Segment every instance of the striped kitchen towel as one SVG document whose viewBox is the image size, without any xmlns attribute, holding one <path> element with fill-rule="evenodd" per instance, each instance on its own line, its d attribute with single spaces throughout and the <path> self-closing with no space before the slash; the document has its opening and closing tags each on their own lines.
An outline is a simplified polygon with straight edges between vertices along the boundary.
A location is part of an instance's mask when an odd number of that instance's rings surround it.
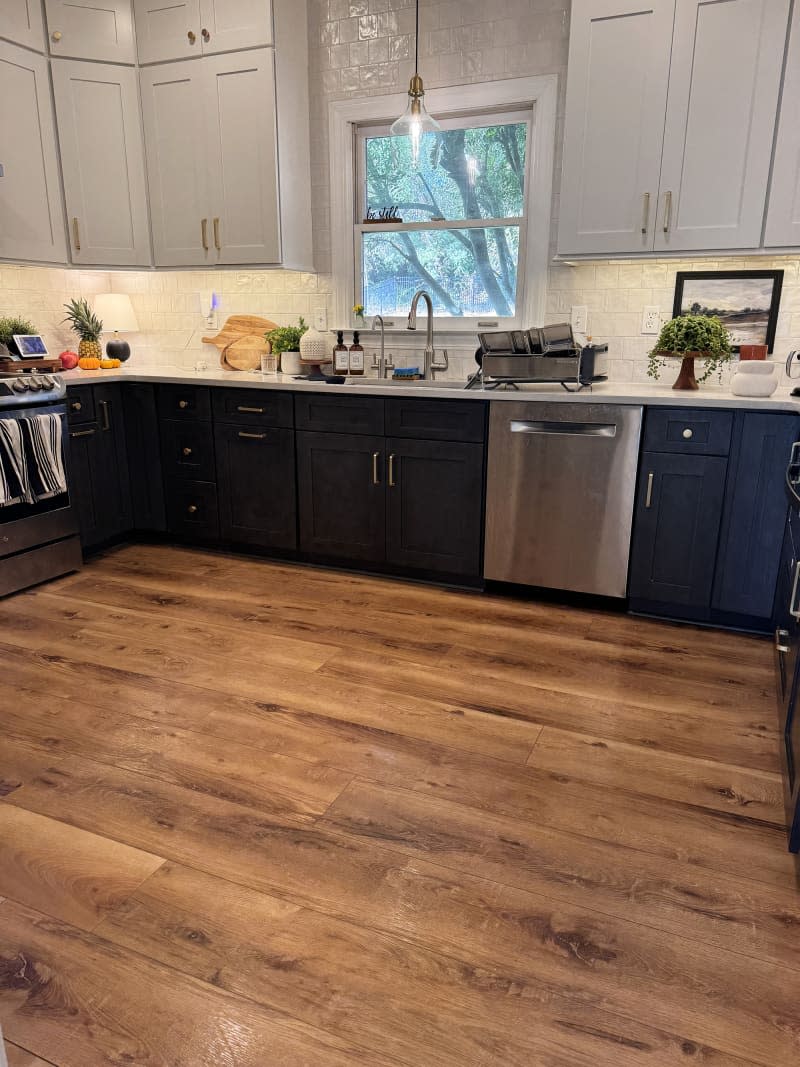
<svg viewBox="0 0 800 1067">
<path fill-rule="evenodd" d="M 26 462 L 24 444 L 19 420 L 12 418 L 0 420 L 0 507 L 21 503 L 32 503 L 33 499 L 28 478 L 28 466 Z"/>
<path fill-rule="evenodd" d="M 59 415 L 50 413 L 27 416 L 20 419 L 27 463 L 27 471 L 32 495 L 35 501 L 67 493 L 67 482 L 62 450 L 62 421 Z"/>
</svg>

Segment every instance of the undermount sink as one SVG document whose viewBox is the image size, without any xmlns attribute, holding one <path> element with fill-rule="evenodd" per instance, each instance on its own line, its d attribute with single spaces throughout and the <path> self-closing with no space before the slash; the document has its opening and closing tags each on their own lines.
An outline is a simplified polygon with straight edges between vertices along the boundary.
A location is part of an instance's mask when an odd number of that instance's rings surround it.
<svg viewBox="0 0 800 1067">
<path fill-rule="evenodd" d="M 353 386 L 362 386 L 378 388 L 399 386 L 403 387 L 454 390 L 463 390 L 466 386 L 466 382 L 452 380 L 402 379 L 383 379 L 355 376 L 346 378 L 346 384 Z"/>
</svg>

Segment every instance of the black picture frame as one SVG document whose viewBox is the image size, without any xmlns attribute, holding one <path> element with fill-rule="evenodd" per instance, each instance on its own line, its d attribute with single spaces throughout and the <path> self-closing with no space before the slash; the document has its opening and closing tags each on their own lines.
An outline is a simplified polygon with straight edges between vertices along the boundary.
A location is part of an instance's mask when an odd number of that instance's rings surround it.
<svg viewBox="0 0 800 1067">
<path fill-rule="evenodd" d="M 784 274 L 783 269 L 773 270 L 700 271 L 677 272 L 676 277 L 673 310 L 673 317 L 692 312 L 685 307 L 687 282 L 691 283 L 707 281 L 712 281 L 716 283 L 729 282 L 733 291 L 749 280 L 770 280 L 772 284 L 770 304 L 763 327 L 763 339 L 742 339 L 734 343 L 734 351 L 738 352 L 740 344 L 767 344 L 769 354 L 773 352 Z M 722 322 L 735 334 L 736 324 L 721 314 Z M 719 292 L 721 287 L 718 283 L 713 288 Z M 762 324 L 760 321 L 752 325 L 760 328 Z M 748 310 L 745 306 L 739 314 L 744 314 Z M 694 289 L 694 285 L 690 284 L 689 289 Z M 698 287 L 702 293 L 702 284 Z M 701 314 L 707 312 L 695 312 Z"/>
</svg>

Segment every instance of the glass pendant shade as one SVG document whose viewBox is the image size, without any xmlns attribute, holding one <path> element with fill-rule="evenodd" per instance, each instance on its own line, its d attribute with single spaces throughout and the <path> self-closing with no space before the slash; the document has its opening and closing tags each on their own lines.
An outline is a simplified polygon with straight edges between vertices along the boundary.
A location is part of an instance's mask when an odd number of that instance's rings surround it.
<svg viewBox="0 0 800 1067">
<path fill-rule="evenodd" d="M 441 129 L 440 124 L 427 112 L 424 102 L 424 89 L 422 79 L 419 74 L 415 74 L 410 81 L 409 90 L 409 101 L 405 112 L 391 125 L 390 132 L 392 136 L 408 136 L 411 143 L 412 159 L 415 165 L 418 160 L 421 140 L 424 133 L 438 133 Z"/>
</svg>

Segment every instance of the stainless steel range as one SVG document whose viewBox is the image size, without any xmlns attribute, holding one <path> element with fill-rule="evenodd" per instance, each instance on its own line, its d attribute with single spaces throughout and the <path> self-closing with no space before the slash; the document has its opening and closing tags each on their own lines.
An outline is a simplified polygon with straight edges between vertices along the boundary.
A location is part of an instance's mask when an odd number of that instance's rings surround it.
<svg viewBox="0 0 800 1067">
<path fill-rule="evenodd" d="M 60 375 L 21 373 L 0 372 L 0 561 L 0 597 L 80 568 L 82 561 L 76 513 L 71 505 L 65 474 L 67 463 L 66 386 Z M 51 417 L 46 419 L 36 419 L 42 415 Z"/>
</svg>

